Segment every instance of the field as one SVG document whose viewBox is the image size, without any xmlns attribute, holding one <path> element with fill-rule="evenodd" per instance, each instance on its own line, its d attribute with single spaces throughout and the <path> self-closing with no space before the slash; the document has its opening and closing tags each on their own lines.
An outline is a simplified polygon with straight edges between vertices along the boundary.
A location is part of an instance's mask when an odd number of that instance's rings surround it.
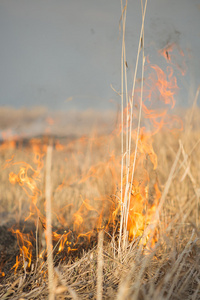
<svg viewBox="0 0 200 300">
<path fill-rule="evenodd" d="M 129 74 L 125 43 L 127 1 L 125 7 L 121 1 L 120 33 L 122 37 L 121 68 L 121 84 L 120 91 L 115 91 L 119 101 L 117 111 L 48 112 L 45 108 L 21 109 L 6 107 L 0 109 L 0 126 L 2 139 L 0 146 L 1 179 L 0 184 L 0 300 L 11 299 L 119 299 L 145 300 L 156 299 L 200 299 L 200 243 L 199 239 L 200 155 L 200 111 L 197 105 L 200 86 L 197 91 L 190 108 L 176 108 L 176 96 L 178 92 L 177 75 L 184 76 L 186 71 L 184 54 L 179 45 L 174 42 L 170 42 L 161 49 L 155 51 L 156 62 L 144 52 L 144 24 L 147 2 L 141 2 L 142 22 L 134 73 Z"/>
<path fill-rule="evenodd" d="M 0 299 L 46 299 L 49 293 L 52 298 L 60 299 L 200 299 L 200 293 L 199 194 L 200 173 L 199 169 L 200 151 L 198 119 L 200 115 L 198 107 L 194 109 L 179 110 L 184 126 L 182 131 L 171 131 L 163 129 L 152 137 L 153 147 L 157 157 L 158 164 L 156 169 L 153 168 L 151 154 L 146 154 L 142 170 L 139 164 L 135 174 L 139 184 L 135 180 L 131 198 L 139 205 L 131 204 L 139 217 L 135 215 L 134 229 L 130 229 L 130 220 L 128 221 L 129 231 L 133 230 L 132 237 L 129 233 L 129 242 L 123 244 L 119 249 L 120 215 L 119 203 L 120 183 L 120 158 L 121 145 L 119 131 L 107 128 L 107 133 L 98 133 L 96 129 L 82 136 L 80 132 L 69 137 L 61 137 L 49 134 L 33 139 L 1 142 L 1 181 L 0 186 L 1 194 L 0 209 L 1 213 L 0 242 L 1 262 Z M 47 190 L 46 173 L 48 163 L 46 159 L 48 147 L 52 148 L 51 167 L 52 212 L 51 217 L 53 236 L 53 280 L 49 283 L 49 262 L 47 257 L 45 233 L 47 228 L 45 199 Z M 145 196 L 139 188 L 141 184 L 145 189 Z M 148 184 L 144 178 L 147 171 L 149 179 Z M 116 124 L 117 116 L 111 123 Z"/>
</svg>

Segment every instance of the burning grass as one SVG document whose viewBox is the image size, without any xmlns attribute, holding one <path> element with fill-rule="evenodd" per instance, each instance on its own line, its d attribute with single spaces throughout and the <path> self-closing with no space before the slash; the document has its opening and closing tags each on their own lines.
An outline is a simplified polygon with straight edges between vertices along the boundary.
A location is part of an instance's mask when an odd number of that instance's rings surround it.
<svg viewBox="0 0 200 300">
<path fill-rule="evenodd" d="M 200 118 L 196 105 L 199 88 L 191 111 L 186 112 L 190 115 L 183 120 L 172 113 L 178 88 L 173 69 L 175 65 L 172 53 L 174 45 L 169 45 L 158 53 L 166 60 L 167 65 L 165 70 L 150 62 L 149 58 L 144 56 L 144 22 L 147 0 L 144 6 L 142 1 L 142 24 L 132 90 L 128 92 L 127 79 L 125 41 L 126 4 L 122 9 L 122 39 L 121 120 L 111 134 L 99 133 L 72 139 L 56 139 L 52 136 L 19 142 L 13 141 L 2 143 L 1 148 L 1 200 L 2 220 L 0 230 L 1 242 L 0 246 L 1 256 L 0 268 L 1 280 L 0 299 L 99 299 L 200 299 L 200 286 L 199 199 L 199 170 L 198 166 L 200 141 L 198 124 L 195 120 L 195 115 Z M 142 79 L 136 79 L 141 52 Z M 183 57 L 183 52 L 178 49 L 179 54 Z"/>
<path fill-rule="evenodd" d="M 158 167 L 154 171 L 151 159 L 147 157 L 145 168 L 148 172 L 150 179 L 149 183 L 148 202 L 151 208 L 154 201 L 156 191 L 154 186 L 156 182 L 162 195 L 166 190 L 167 182 L 170 183 L 166 193 L 159 220 L 156 227 L 156 236 L 153 244 L 143 240 L 146 228 L 138 228 L 138 232 L 126 247 L 119 252 L 118 246 L 119 232 L 119 216 L 115 218 L 114 224 L 111 219 L 109 210 L 116 211 L 118 204 L 116 200 L 117 182 L 119 178 L 115 177 L 113 165 L 120 171 L 112 152 L 106 150 L 111 149 L 120 154 L 120 144 L 117 138 L 103 136 L 96 138 L 92 137 L 70 141 L 62 141 L 62 145 L 54 142 L 52 157 L 52 210 L 54 270 L 53 288 L 57 299 L 94 299 L 101 290 L 104 299 L 199 299 L 199 280 L 200 272 L 199 268 L 200 252 L 198 223 L 199 219 L 198 188 L 199 174 L 197 161 L 199 161 L 199 129 L 197 128 L 189 132 L 185 131 L 173 134 L 168 131 L 161 131 L 154 139 L 154 148 L 158 157 Z M 46 151 L 45 140 L 40 143 L 35 141 L 35 149 L 31 140 L 26 147 L 16 149 L 10 148 L 1 150 L 1 166 L 9 165 L 2 171 L 1 188 L 1 254 L 1 299 L 43 299 L 48 297 L 48 277 L 47 258 L 44 233 L 46 224 L 44 214 L 45 170 L 41 162 L 45 163 L 45 155 L 41 155 L 40 160 L 36 159 L 34 150 Z M 23 162 L 32 161 L 32 169 L 27 168 L 27 176 L 37 179 L 33 176 L 40 169 L 40 179 L 37 183 L 37 205 L 41 210 L 39 218 L 34 217 L 34 211 L 31 202 L 33 195 L 29 195 L 30 190 L 25 190 L 25 186 L 12 185 L 8 182 L 9 172 L 17 173 L 22 165 L 14 163 L 22 161 L 23 156 Z M 103 230 L 104 235 L 98 245 L 98 236 Z M 106 207 L 105 214 L 101 216 L 102 206 Z M 143 214 L 144 218 L 148 211 L 147 207 Z M 177 161 L 172 174 L 172 169 L 177 157 Z M 29 208 L 33 209 L 31 218 Z M 99 284 L 102 288 L 96 289 Z M 16 156 L 10 161 L 12 155 Z"/>
</svg>

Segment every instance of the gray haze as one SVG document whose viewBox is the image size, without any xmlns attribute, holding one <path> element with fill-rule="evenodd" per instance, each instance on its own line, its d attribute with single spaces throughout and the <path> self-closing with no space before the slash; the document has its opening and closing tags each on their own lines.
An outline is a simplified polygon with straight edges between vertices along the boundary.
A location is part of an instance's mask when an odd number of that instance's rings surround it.
<svg viewBox="0 0 200 300">
<path fill-rule="evenodd" d="M 111 0 L 6 0 L 0 0 L 0 106 L 28 107 L 41 105 L 53 110 L 86 109 L 90 108 L 101 109 L 115 108 L 120 99 L 111 88 L 111 84 L 118 92 L 120 88 L 120 72 L 121 38 L 119 31 L 119 23 L 121 12 L 120 1 Z M 200 81 L 200 0 L 148 0 L 145 24 L 145 55 L 149 54 L 153 63 L 159 63 L 155 60 L 154 52 L 170 43 L 176 43 L 185 53 L 185 62 L 187 66 L 187 75 L 179 80 L 181 91 L 178 100 L 179 104 L 190 101 Z M 135 1 L 130 0 L 128 4 L 126 38 L 128 73 L 130 80 L 132 79 L 141 22 L 141 15 L 140 0 Z"/>
</svg>

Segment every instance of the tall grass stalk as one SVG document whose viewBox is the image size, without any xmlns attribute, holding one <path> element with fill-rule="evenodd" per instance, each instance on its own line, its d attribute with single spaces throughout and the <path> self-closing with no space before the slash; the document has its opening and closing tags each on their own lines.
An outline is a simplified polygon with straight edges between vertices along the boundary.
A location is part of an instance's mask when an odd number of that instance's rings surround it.
<svg viewBox="0 0 200 300">
<path fill-rule="evenodd" d="M 98 235 L 98 257 L 97 274 L 97 300 L 102 300 L 103 288 L 103 231 L 100 231 Z"/>
<path fill-rule="evenodd" d="M 47 250 L 47 256 L 48 272 L 48 276 L 49 296 L 49 300 L 53 300 L 55 299 L 54 290 L 54 276 L 53 263 L 52 242 L 52 223 L 51 219 L 52 215 L 51 202 L 51 175 L 52 155 L 52 147 L 50 144 L 47 149 L 46 162 L 46 185 L 45 189 L 46 207 L 46 230 Z"/>
<path fill-rule="evenodd" d="M 121 218 L 120 222 L 119 245 L 119 254 L 121 248 L 122 238 L 123 240 L 123 248 L 126 247 L 128 239 L 127 227 L 131 194 L 132 187 L 134 176 L 140 131 L 141 120 L 142 110 L 143 86 L 144 78 L 144 65 L 145 61 L 144 50 L 144 23 L 146 11 L 147 4 L 147 0 L 146 0 L 143 8 L 143 3 L 141 0 L 142 14 L 142 22 L 137 53 L 135 69 L 131 94 L 131 98 L 128 95 L 127 76 L 126 67 L 125 34 L 126 13 L 127 9 L 127 0 L 124 8 L 121 1 L 122 18 L 121 16 L 122 24 L 122 44 L 121 67 Z M 142 48 L 142 72 L 141 89 L 140 102 L 138 122 L 135 148 L 134 155 L 134 159 L 131 172 L 131 159 L 132 145 L 131 141 L 132 137 L 133 113 L 133 101 L 135 93 L 136 78 L 137 76 L 139 59 Z M 126 108 L 126 114 L 125 118 L 126 122 L 126 129 L 125 133 L 126 137 L 126 147 L 124 151 L 124 82 L 125 84 Z M 126 182 L 124 187 L 124 178 L 126 178 Z M 130 176 L 131 174 L 131 182 L 129 182 Z M 125 171 L 124 168 L 124 159 L 125 161 Z M 130 113 L 129 110 L 129 105 L 130 107 Z"/>
<path fill-rule="evenodd" d="M 124 69 L 125 71 L 125 79 L 127 79 L 126 72 L 126 67 L 124 67 L 126 62 L 125 45 L 125 30 L 126 18 L 127 4 L 127 0 L 126 0 L 126 4 L 123 8 L 123 4 L 121 0 L 121 10 L 122 14 L 121 18 L 122 22 L 122 46 L 121 65 L 121 219 L 120 224 L 119 243 L 119 253 L 121 248 L 121 243 L 123 228 L 124 208 L 123 193 L 123 189 L 124 163 L 124 114 Z M 126 86 L 127 88 L 127 83 Z M 126 94 L 127 96 L 127 91 Z"/>
</svg>

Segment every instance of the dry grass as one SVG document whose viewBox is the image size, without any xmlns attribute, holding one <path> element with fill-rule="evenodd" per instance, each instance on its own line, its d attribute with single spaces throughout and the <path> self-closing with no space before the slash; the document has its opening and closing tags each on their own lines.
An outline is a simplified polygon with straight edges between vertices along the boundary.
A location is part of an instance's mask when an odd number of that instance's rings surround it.
<svg viewBox="0 0 200 300">
<path fill-rule="evenodd" d="M 109 123 L 104 122 L 90 111 L 82 114 L 78 121 L 75 112 L 67 115 L 69 127 L 63 126 L 60 112 L 54 120 L 48 118 L 48 134 L 55 134 L 57 128 L 64 128 L 71 134 L 71 138 L 59 139 L 54 137 L 52 153 L 48 139 L 29 141 L 24 145 L 23 141 L 17 145 L 11 141 L 1 146 L 1 162 L 2 168 L 0 185 L 1 197 L 1 226 L 1 233 L 15 222 L 15 228 L 22 225 L 23 239 L 19 243 L 21 248 L 13 270 L 6 267 L 6 256 L 9 263 L 8 253 L 15 254 L 9 249 L 9 239 L 5 239 L 8 245 L 0 244 L 2 259 L 0 265 L 2 273 L 0 295 L 1 299 L 133 299 L 138 300 L 159 299 L 200 299 L 200 266 L 199 218 L 200 174 L 198 162 L 200 158 L 199 119 L 200 113 L 196 106 L 198 92 L 191 111 L 179 111 L 184 117 L 185 131 L 168 131 L 164 128 L 154 136 L 152 149 L 149 136 L 146 141 L 141 129 L 143 125 L 142 112 L 146 118 L 143 99 L 145 57 L 144 52 L 144 23 L 147 0 L 142 8 L 142 24 L 132 90 L 129 98 L 127 83 L 125 35 L 127 0 L 124 8 L 121 0 L 122 15 L 121 20 L 122 25 L 121 92 L 121 130 L 111 132 L 105 125 Z M 138 103 L 134 103 L 137 81 L 137 71 L 141 52 L 142 54 L 142 76 Z M 139 224 L 131 240 L 127 232 L 132 209 L 134 218 L 132 224 L 142 219 L 143 228 Z M 20 118 L 20 112 L 13 122 L 8 119 L 8 126 L 12 127 Z M 153 148 L 158 157 L 158 168 L 153 169 L 155 159 Z M 91 121 L 94 117 L 97 122 L 95 130 L 91 131 Z M 137 211 L 137 202 L 142 200 L 146 203 Z M 28 238 L 25 229 L 29 224 L 32 232 Z M 54 238 L 53 258 L 51 234 L 55 229 Z M 155 111 L 149 116 L 156 122 Z M 19 184 L 12 187 L 8 180 L 9 176 L 11 182 Z M 32 117 L 33 122 L 38 117 L 37 113 Z M 5 129 L 5 119 L 0 127 Z M 144 151 L 142 140 L 148 148 Z M 46 156 L 46 168 L 42 165 Z M 41 251 L 45 248 L 47 242 L 47 253 Z M 172 97 L 164 103 L 171 103 Z M 31 227 L 30 220 L 36 224 Z M 150 211 L 154 219 L 149 218 Z M 55 235 L 59 236 L 55 244 Z M 34 256 L 30 260 L 30 252 Z M 29 240 L 32 235 L 31 247 Z M 136 129 L 133 134 L 132 127 Z M 84 134 L 88 135 L 80 138 Z"/>
<path fill-rule="evenodd" d="M 88 135 L 91 131 L 91 125 L 93 130 L 99 134 L 104 134 L 112 131 L 116 125 L 116 113 L 111 110 L 100 111 L 89 109 L 82 111 L 73 110 L 61 111 L 51 111 L 44 107 L 40 106 L 41 107 L 23 108 L 16 109 L 11 107 L 0 107 L 0 125 L 1 135 L 0 139 L 12 139 L 29 138 L 35 136 L 40 136 L 45 133 L 57 136 L 70 137 L 80 137 L 83 135 Z"/>
<path fill-rule="evenodd" d="M 193 119 L 195 127 L 180 133 L 174 133 L 163 131 L 156 135 L 154 141 L 154 147 L 158 157 L 158 167 L 156 171 L 152 170 L 151 164 L 147 157 L 147 162 L 150 173 L 150 182 L 158 180 L 161 191 L 165 190 L 169 177 L 170 172 L 178 151 L 180 155 L 170 180 L 163 204 L 157 228 L 158 241 L 153 248 L 143 248 L 140 242 L 141 236 L 134 240 L 118 256 L 118 245 L 114 239 L 108 239 L 108 232 L 104 232 L 105 239 L 101 237 L 98 245 L 88 252 L 83 250 L 80 258 L 68 259 L 64 262 L 54 265 L 54 293 L 56 299 L 93 299 L 97 297 L 104 299 L 200 299 L 200 275 L 199 212 L 199 191 L 200 173 L 198 163 L 200 157 L 199 129 L 195 118 L 200 118 L 196 109 Z M 53 212 L 52 221 L 54 225 L 61 222 L 65 228 L 74 222 L 74 213 L 79 209 L 83 199 L 87 198 L 94 207 L 98 210 L 106 195 L 112 199 L 113 194 L 116 190 L 116 183 L 120 178 L 120 165 L 116 167 L 116 174 L 119 170 L 119 178 L 115 177 L 112 163 L 107 167 L 114 148 L 116 154 L 120 154 L 120 146 L 119 137 L 111 139 L 109 135 L 96 138 L 92 135 L 90 138 L 65 142 L 63 151 L 54 147 L 52 163 L 52 191 L 53 197 L 52 208 Z M 16 273 L 12 272 L 1 279 L 0 299 L 44 299 L 48 297 L 48 274 L 47 262 L 40 264 L 33 260 L 29 269 L 19 267 Z M 8 180 L 10 170 L 17 172 L 20 166 L 16 165 L 2 170 L 1 175 L 1 223 L 6 224 L 9 219 L 17 220 L 26 218 L 29 208 L 30 200 L 20 186 L 12 186 Z M 15 161 L 25 160 L 34 166 L 32 149 L 23 147 L 19 149 L 1 149 L 1 166 L 5 166 L 5 161 L 15 154 Z M 84 224 L 84 230 L 94 227 L 97 211 L 91 211 Z M 88 173 L 92 166 L 96 166 L 96 175 L 86 180 Z M 41 169 L 41 182 L 38 182 L 40 189 L 44 192 L 44 177 L 43 169 Z M 57 188 L 63 182 L 62 189 Z M 43 201 L 43 194 L 38 201 Z M 97 198 L 102 201 L 93 200 Z"/>
</svg>

